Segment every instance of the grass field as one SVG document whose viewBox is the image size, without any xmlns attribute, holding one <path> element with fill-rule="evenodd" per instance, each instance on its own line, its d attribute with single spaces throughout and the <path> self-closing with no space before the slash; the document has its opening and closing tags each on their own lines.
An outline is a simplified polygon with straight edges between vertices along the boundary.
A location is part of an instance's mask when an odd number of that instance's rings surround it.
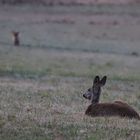
<svg viewBox="0 0 140 140">
<path fill-rule="evenodd" d="M 140 114 L 140 10 L 139 5 L 109 5 L 80 6 L 56 6 L 52 7 L 34 6 L 8 6 L 0 7 L 0 84 L 0 139 L 7 140 L 67 140 L 125 140 L 140 140 L 140 122 L 136 120 L 123 119 L 118 117 L 112 117 L 108 118 L 104 117 L 94 118 L 88 117 L 83 114 L 90 103 L 83 98 L 82 94 L 92 85 L 92 81 L 95 75 L 108 76 L 107 84 L 103 89 L 101 97 L 101 102 L 113 102 L 113 100 L 123 100 L 134 107 Z M 13 46 L 11 31 L 20 31 L 21 46 L 17 47 Z"/>
</svg>

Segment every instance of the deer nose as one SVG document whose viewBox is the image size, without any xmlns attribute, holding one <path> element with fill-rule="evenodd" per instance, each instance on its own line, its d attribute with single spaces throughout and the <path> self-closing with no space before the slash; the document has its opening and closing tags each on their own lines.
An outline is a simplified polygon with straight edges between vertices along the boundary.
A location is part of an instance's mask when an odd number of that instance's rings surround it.
<svg viewBox="0 0 140 140">
<path fill-rule="evenodd" d="M 86 98 L 85 94 L 83 94 L 83 97 Z"/>
</svg>

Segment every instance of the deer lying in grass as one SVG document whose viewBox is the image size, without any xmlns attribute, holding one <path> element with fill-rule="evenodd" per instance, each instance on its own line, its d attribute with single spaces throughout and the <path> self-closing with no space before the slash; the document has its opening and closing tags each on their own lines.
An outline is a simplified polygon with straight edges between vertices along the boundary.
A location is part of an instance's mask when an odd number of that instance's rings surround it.
<svg viewBox="0 0 140 140">
<path fill-rule="evenodd" d="M 19 36 L 19 32 L 13 31 L 12 30 L 13 40 L 15 46 L 19 46 L 20 44 Z"/>
<path fill-rule="evenodd" d="M 90 87 L 84 95 L 83 93 L 83 97 L 87 99 L 91 100 L 91 105 L 89 105 L 85 113 L 85 114 L 93 117 L 102 116 L 115 116 L 126 117 L 132 119 L 132 118 L 139 119 L 140 121 L 140 117 L 138 113 L 130 106 L 126 103 L 122 101 L 115 101 L 112 103 L 99 103 L 99 100 L 101 92 L 101 87 L 105 85 L 107 77 L 105 76 L 100 80 L 99 76 L 96 76 L 93 82 L 93 85 L 91 89 Z"/>
</svg>

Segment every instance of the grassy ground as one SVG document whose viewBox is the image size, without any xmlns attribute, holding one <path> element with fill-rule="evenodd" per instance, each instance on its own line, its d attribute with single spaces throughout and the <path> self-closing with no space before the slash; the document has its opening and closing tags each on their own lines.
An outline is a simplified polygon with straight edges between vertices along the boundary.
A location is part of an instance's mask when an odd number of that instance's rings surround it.
<svg viewBox="0 0 140 140">
<path fill-rule="evenodd" d="M 40 140 L 61 140 L 66 139 L 85 140 L 115 140 L 132 139 L 136 140 L 140 139 L 140 121 L 134 120 L 122 119 L 118 117 L 104 118 L 91 118 L 84 115 L 85 110 L 89 104 L 82 96 L 86 89 L 91 86 L 93 77 L 98 74 L 102 76 L 107 74 L 108 78 L 107 85 L 103 89 L 103 93 L 101 97 L 101 102 L 111 101 L 120 99 L 125 101 L 134 107 L 140 113 L 140 84 L 140 40 L 140 12 L 139 5 L 124 5 L 122 6 L 100 5 L 95 6 L 68 6 L 46 7 L 31 7 L 27 6 L 19 7 L 0 7 L 0 28 L 1 32 L 0 37 L 0 139 L 9 140 L 29 140 L 33 139 Z M 21 45 L 19 48 L 12 45 L 12 38 L 11 31 L 16 30 L 20 31 Z"/>
</svg>

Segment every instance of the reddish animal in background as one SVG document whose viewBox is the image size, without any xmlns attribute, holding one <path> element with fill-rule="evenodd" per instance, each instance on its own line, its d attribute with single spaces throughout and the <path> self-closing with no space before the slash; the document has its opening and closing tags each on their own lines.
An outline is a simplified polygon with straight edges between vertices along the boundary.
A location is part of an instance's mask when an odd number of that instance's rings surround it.
<svg viewBox="0 0 140 140">
<path fill-rule="evenodd" d="M 15 46 L 19 46 L 20 45 L 19 32 L 13 31 L 12 30 L 13 40 Z"/>
</svg>

